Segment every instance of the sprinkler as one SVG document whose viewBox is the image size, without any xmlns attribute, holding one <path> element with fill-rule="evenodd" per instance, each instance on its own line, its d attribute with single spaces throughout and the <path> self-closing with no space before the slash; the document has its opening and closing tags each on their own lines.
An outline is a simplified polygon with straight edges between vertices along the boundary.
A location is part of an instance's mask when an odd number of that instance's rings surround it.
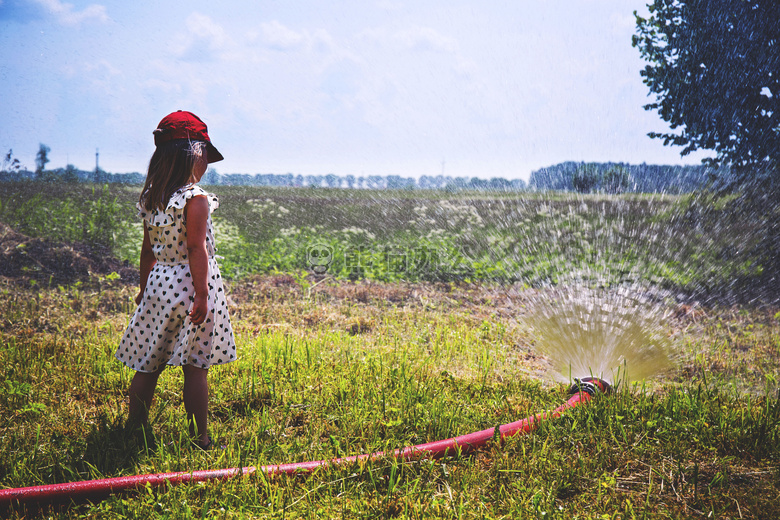
<svg viewBox="0 0 780 520">
<path fill-rule="evenodd" d="M 574 383 L 569 390 L 569 395 L 573 395 L 581 392 L 585 392 L 591 396 L 595 396 L 596 394 L 603 393 L 607 394 L 611 392 L 611 385 L 605 381 L 601 379 L 593 377 L 586 377 L 581 379 L 577 378 L 574 378 Z"/>
<path fill-rule="evenodd" d="M 146 487 L 163 487 L 184 483 L 226 479 L 260 472 L 270 476 L 310 473 L 319 468 L 387 458 L 403 461 L 425 459 L 436 459 L 446 456 L 466 455 L 475 451 L 496 438 L 501 440 L 522 433 L 528 433 L 536 429 L 542 421 L 557 418 L 566 411 L 579 405 L 588 403 L 597 394 L 609 394 L 612 387 L 605 381 L 592 376 L 575 380 L 568 392 L 570 396 L 566 402 L 553 410 L 537 414 L 518 421 L 453 438 L 401 448 L 389 453 L 379 452 L 334 459 L 257 467 L 248 467 L 140 475 L 11 489 L 0 489 L 0 512 L 14 504 L 34 507 L 48 504 L 77 503 L 87 501 L 99 501 L 115 493 Z"/>
</svg>

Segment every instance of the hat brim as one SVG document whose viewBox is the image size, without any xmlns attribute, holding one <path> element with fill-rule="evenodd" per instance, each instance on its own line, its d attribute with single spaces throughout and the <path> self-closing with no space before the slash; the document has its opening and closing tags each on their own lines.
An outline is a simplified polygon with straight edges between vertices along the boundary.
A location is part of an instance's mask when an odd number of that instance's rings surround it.
<svg viewBox="0 0 780 520">
<path fill-rule="evenodd" d="M 208 163 L 210 164 L 216 162 L 221 161 L 225 158 L 223 156 L 211 142 L 207 141 L 206 142 L 208 153 Z"/>
</svg>

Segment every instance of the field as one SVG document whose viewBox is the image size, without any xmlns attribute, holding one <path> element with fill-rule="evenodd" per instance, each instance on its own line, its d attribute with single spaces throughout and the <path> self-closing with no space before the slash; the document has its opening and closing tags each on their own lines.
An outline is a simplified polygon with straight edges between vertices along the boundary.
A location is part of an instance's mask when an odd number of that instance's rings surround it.
<svg viewBox="0 0 780 520">
<path fill-rule="evenodd" d="M 216 188 L 222 205 L 214 215 L 221 264 L 227 274 L 240 360 L 211 371 L 210 429 L 225 449 L 202 453 L 188 447 L 178 371 L 163 374 L 152 413 L 157 446 L 142 448 L 122 429 L 130 374 L 112 356 L 131 312 L 139 230 L 131 208 L 138 188 L 69 186 L 5 185 L 0 215 L 4 265 L 0 273 L 0 487 L 17 487 L 115 476 L 315 460 L 396 448 L 485 429 L 559 406 L 566 398 L 565 356 L 615 340 L 630 375 L 635 361 L 659 361 L 648 380 L 622 383 L 617 391 L 540 428 L 469 456 L 405 463 L 387 459 L 318 471 L 312 475 L 269 479 L 259 476 L 125 494 L 100 502 L 33 511 L 18 508 L 2 513 L 12 519 L 33 515 L 79 518 L 167 517 L 176 518 L 776 518 L 780 515 L 780 409 L 776 385 L 780 374 L 780 314 L 771 301 L 760 304 L 763 267 L 756 254 L 764 233 L 759 217 L 727 219 L 722 201 L 702 194 L 694 197 L 392 192 Z M 571 324 L 573 318 L 592 325 L 589 336 Z"/>
</svg>

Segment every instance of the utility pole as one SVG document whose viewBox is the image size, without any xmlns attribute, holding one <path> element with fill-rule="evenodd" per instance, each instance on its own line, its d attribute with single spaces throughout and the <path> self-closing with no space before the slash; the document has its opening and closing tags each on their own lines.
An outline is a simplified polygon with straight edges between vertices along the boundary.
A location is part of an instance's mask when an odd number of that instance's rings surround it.
<svg viewBox="0 0 780 520">
<path fill-rule="evenodd" d="M 98 183 L 102 183 L 104 181 L 103 180 L 99 166 L 99 150 L 100 149 L 96 148 L 96 165 L 93 180 L 94 178 L 94 182 Z"/>
</svg>

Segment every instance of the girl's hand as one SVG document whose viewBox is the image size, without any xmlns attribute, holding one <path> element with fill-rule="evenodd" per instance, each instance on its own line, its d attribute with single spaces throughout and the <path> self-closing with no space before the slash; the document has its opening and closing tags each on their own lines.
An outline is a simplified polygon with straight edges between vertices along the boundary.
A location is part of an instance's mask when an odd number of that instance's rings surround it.
<svg viewBox="0 0 780 520">
<path fill-rule="evenodd" d="M 196 325 L 203 323 L 208 313 L 208 300 L 207 295 L 203 295 L 200 293 L 196 293 L 194 300 L 189 312 L 189 316 L 192 323 Z"/>
<path fill-rule="evenodd" d="M 140 303 L 141 303 L 144 291 L 142 289 L 137 295 L 134 300 L 136 305 L 140 305 Z"/>
</svg>

